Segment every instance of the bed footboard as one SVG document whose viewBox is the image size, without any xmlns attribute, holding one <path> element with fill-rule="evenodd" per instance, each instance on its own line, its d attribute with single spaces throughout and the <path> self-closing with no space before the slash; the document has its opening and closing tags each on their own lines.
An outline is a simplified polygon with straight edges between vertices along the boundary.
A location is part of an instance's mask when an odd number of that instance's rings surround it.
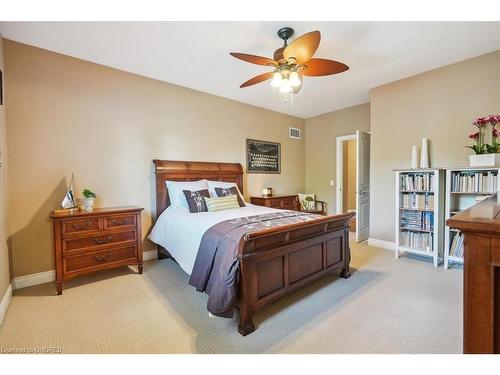
<svg viewBox="0 0 500 375">
<path fill-rule="evenodd" d="M 353 214 L 342 214 L 333 216 L 324 217 L 309 222 L 290 225 L 253 233 L 243 239 L 239 249 L 240 267 L 240 286 L 239 295 L 240 323 L 238 327 L 240 334 L 247 335 L 255 330 L 255 326 L 252 320 L 252 314 L 258 309 L 275 300 L 332 272 L 340 270 L 340 276 L 344 278 L 350 277 L 349 221 Z"/>
</svg>

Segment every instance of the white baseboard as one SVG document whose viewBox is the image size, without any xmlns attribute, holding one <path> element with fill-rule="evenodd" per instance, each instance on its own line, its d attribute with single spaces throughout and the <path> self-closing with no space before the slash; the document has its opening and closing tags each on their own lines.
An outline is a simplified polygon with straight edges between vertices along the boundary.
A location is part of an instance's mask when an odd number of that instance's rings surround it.
<svg viewBox="0 0 500 375">
<path fill-rule="evenodd" d="M 368 238 L 368 245 L 394 251 L 395 249 L 395 242 L 388 241 L 372 238 Z"/>
<path fill-rule="evenodd" d="M 12 289 L 15 290 L 27 287 L 41 284 L 49 282 L 55 281 L 55 270 L 48 271 L 17 277 L 13 279 L 12 285 Z M 152 250 L 143 252 L 143 261 L 157 259 L 157 250 Z"/>
<path fill-rule="evenodd" d="M 12 284 L 10 284 L 0 302 L 0 325 L 1 325 L 4 319 L 12 297 Z"/>
<path fill-rule="evenodd" d="M 15 277 L 13 281 L 13 289 L 15 290 L 27 287 L 41 284 L 51 282 L 55 280 L 55 270 L 48 271 L 27 275 L 23 276 Z"/>
</svg>

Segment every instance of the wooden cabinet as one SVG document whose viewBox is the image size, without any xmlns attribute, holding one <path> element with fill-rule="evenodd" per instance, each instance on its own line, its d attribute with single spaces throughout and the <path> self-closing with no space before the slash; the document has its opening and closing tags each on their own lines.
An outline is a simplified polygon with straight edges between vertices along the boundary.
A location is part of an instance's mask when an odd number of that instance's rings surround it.
<svg viewBox="0 0 500 375">
<path fill-rule="evenodd" d="M 500 197 L 498 193 L 447 220 L 447 226 L 461 230 L 464 236 L 464 305 L 463 309 L 464 317 L 464 344 L 463 349 L 465 354 L 500 354 Z"/>
<path fill-rule="evenodd" d="M 54 246 L 56 269 L 57 294 L 62 294 L 63 282 L 73 278 L 77 276 L 106 269 L 127 265 L 137 265 L 139 274 L 143 271 L 143 256 L 141 226 L 141 213 L 144 208 L 132 207 L 119 207 L 117 208 L 105 208 L 95 209 L 90 212 L 83 211 L 69 212 L 52 212 L 50 216 L 53 221 L 54 229 Z"/>
<path fill-rule="evenodd" d="M 262 196 L 250 197 L 252 204 L 273 208 L 282 209 L 293 210 L 297 210 L 298 204 L 298 200 L 297 195 L 278 195 L 266 197 Z"/>
</svg>

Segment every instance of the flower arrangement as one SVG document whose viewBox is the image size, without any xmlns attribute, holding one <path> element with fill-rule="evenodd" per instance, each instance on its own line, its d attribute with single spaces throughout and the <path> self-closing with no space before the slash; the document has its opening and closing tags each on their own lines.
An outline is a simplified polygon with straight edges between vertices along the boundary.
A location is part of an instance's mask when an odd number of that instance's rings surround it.
<svg viewBox="0 0 500 375">
<path fill-rule="evenodd" d="M 500 131 L 496 127 L 497 124 L 500 124 L 500 113 L 495 115 L 491 115 L 484 117 L 480 117 L 474 120 L 472 123 L 478 130 L 478 131 L 469 135 L 469 138 L 475 141 L 475 145 L 465 147 L 472 149 L 477 155 L 481 154 L 490 153 L 495 153 L 500 152 L 500 144 L 496 141 L 500 135 Z M 486 140 L 486 136 L 491 134 L 490 141 Z"/>
</svg>

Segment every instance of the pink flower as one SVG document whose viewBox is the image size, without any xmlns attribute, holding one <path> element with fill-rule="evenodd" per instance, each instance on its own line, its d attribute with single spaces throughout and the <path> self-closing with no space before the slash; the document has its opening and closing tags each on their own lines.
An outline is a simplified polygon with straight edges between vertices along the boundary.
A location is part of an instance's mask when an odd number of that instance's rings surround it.
<svg viewBox="0 0 500 375">
<path fill-rule="evenodd" d="M 470 140 L 471 139 L 475 139 L 476 141 L 479 137 L 479 132 L 475 132 L 477 133 L 473 133 L 469 135 Z"/>
<path fill-rule="evenodd" d="M 492 128 L 492 137 L 497 138 L 500 134 L 500 133 L 496 128 Z"/>
<path fill-rule="evenodd" d="M 487 124 L 488 122 L 488 118 L 482 117 L 478 117 L 480 118 L 475 119 L 473 123 L 471 123 L 479 128 L 480 128 Z"/>
<path fill-rule="evenodd" d="M 491 114 L 493 115 L 488 116 L 487 120 L 488 120 L 489 124 L 490 123 L 494 126 L 498 123 L 500 123 L 500 116 L 499 114 L 495 115 Z"/>
</svg>

